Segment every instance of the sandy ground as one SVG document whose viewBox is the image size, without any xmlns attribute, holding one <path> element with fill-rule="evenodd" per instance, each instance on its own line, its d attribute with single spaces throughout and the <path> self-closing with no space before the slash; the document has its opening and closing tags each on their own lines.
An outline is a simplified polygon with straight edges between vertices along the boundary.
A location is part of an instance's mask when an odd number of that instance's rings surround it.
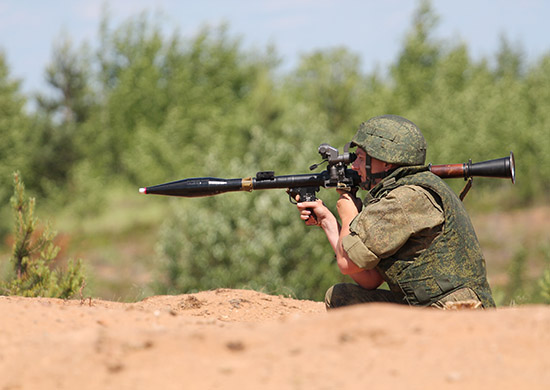
<svg viewBox="0 0 550 390">
<path fill-rule="evenodd" d="M 371 389 L 550 389 L 550 306 L 527 306 L 484 311 L 444 311 L 379 304 L 367 304 L 325 313 L 323 303 L 297 300 L 245 290 L 221 289 L 188 295 L 152 297 L 136 303 L 120 303 L 97 300 L 64 300 L 38 298 L 0 297 L 0 390 L 31 389 Z"/>
</svg>

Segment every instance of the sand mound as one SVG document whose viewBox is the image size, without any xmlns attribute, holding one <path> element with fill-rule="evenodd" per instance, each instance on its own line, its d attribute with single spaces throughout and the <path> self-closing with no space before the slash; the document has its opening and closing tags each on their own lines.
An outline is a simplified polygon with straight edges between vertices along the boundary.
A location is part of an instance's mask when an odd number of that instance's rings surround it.
<svg viewBox="0 0 550 390">
<path fill-rule="evenodd" d="M 362 305 L 325 313 L 323 303 L 297 300 L 244 290 L 221 289 L 188 295 L 152 297 L 137 303 L 120 303 L 95 300 L 64 300 L 0 297 L 0 389 L 355 389 L 375 388 L 442 389 L 550 389 L 550 306 L 528 306 L 485 311 L 443 311 L 378 304 Z"/>
</svg>

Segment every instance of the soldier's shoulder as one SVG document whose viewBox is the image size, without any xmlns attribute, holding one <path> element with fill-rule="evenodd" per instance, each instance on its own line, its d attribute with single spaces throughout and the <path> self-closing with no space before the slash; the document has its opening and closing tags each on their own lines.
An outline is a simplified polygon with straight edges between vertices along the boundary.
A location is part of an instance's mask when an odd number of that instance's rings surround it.
<svg viewBox="0 0 550 390">
<path fill-rule="evenodd" d="M 404 185 L 394 189 L 391 193 L 398 201 L 404 205 L 408 205 L 413 208 L 428 209 L 436 208 L 440 213 L 442 210 L 440 203 L 434 196 L 434 194 L 430 190 L 419 185 Z"/>
</svg>

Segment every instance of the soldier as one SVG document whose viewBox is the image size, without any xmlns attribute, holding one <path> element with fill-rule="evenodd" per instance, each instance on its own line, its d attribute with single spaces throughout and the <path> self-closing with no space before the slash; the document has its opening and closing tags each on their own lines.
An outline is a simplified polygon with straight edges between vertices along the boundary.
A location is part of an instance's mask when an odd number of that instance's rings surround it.
<svg viewBox="0 0 550 390">
<path fill-rule="evenodd" d="M 318 225 L 323 229 L 336 255 L 338 267 L 342 273 L 350 276 L 356 283 L 344 283 L 333 286 L 326 292 L 325 303 L 328 309 L 365 302 L 388 302 L 418 306 L 430 306 L 444 308 L 455 302 L 486 308 L 495 306 L 486 277 L 485 261 L 473 227 L 462 203 L 451 189 L 438 177 L 425 169 L 426 141 L 417 126 L 407 119 L 393 115 L 383 115 L 362 123 L 352 141 L 357 157 L 351 166 L 362 178 L 361 187 L 369 192 L 362 203 L 353 193 L 341 192 L 336 205 L 341 224 L 321 200 L 297 203 L 300 214 L 307 225 Z M 390 289 L 377 289 L 385 281 Z"/>
</svg>

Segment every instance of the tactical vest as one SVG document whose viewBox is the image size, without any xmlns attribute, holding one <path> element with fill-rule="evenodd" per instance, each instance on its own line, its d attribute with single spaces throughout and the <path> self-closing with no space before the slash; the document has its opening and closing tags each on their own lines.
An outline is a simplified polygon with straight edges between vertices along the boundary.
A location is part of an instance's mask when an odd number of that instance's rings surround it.
<svg viewBox="0 0 550 390">
<path fill-rule="evenodd" d="M 475 232 L 465 208 L 454 192 L 437 176 L 428 171 L 428 167 L 403 167 L 398 169 L 369 191 L 370 203 L 384 197 L 392 190 L 403 185 L 417 185 L 429 190 L 439 198 L 444 214 L 444 222 L 441 233 L 436 237 L 429 247 L 415 259 L 403 259 L 392 257 L 381 259 L 376 268 L 393 291 L 405 293 L 405 299 L 412 305 L 429 305 L 460 288 L 469 287 L 477 294 L 485 308 L 495 306 L 486 277 L 485 261 Z"/>
</svg>

